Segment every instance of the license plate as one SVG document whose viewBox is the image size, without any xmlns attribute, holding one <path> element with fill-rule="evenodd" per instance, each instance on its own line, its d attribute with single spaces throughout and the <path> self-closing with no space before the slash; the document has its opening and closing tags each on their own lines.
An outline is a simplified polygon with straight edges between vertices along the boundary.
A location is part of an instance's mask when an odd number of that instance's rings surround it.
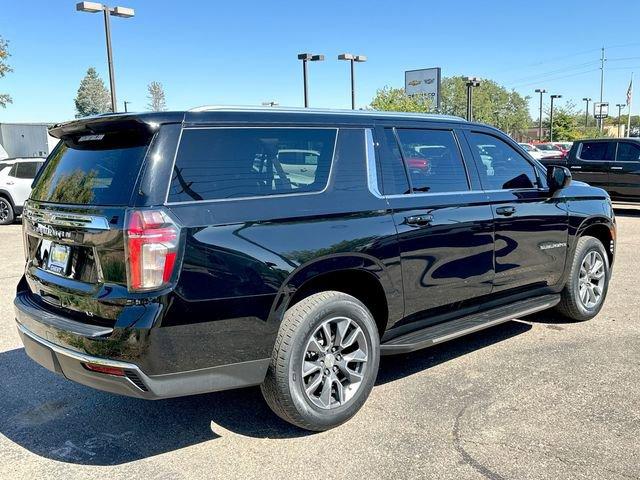
<svg viewBox="0 0 640 480">
<path fill-rule="evenodd" d="M 46 269 L 58 274 L 66 275 L 67 273 L 70 255 L 70 247 L 65 245 L 55 244 L 55 243 L 51 245 L 49 252 L 49 256 L 47 260 Z"/>
</svg>

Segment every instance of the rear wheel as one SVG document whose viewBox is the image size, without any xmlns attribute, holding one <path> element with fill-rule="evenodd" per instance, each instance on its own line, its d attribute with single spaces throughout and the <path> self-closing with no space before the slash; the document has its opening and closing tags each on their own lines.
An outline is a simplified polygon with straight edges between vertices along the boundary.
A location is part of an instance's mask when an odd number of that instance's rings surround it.
<svg viewBox="0 0 640 480">
<path fill-rule="evenodd" d="M 0 197 L 0 225 L 4 225 L 11 224 L 14 219 L 14 211 L 10 202 L 4 197 Z"/>
<path fill-rule="evenodd" d="M 312 295 L 300 301 L 288 310 L 280 327 L 266 379 L 262 386 L 263 396 L 273 411 L 283 419 L 304 429 L 320 431 L 340 425 L 357 413 L 366 400 L 376 379 L 379 362 L 379 341 L 377 327 L 369 310 L 356 298 L 340 292 L 327 291 Z"/>
<path fill-rule="evenodd" d="M 579 239 L 577 244 L 569 278 L 561 294 L 561 301 L 556 308 L 562 314 L 569 319 L 579 321 L 589 320 L 598 314 L 602 307 L 607 294 L 610 275 L 608 256 L 604 247 L 598 239 L 588 236 L 584 236 Z"/>
</svg>

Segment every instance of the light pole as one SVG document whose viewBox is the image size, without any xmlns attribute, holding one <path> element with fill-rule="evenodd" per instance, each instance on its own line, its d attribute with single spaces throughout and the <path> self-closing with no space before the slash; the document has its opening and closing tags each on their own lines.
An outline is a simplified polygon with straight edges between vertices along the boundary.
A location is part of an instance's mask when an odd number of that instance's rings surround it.
<svg viewBox="0 0 640 480">
<path fill-rule="evenodd" d="M 122 103 L 124 103 L 124 111 L 127 112 L 128 112 L 128 104 L 133 103 L 130 101 L 126 101 L 126 100 Z"/>
<path fill-rule="evenodd" d="M 543 112 L 543 94 L 547 92 L 545 89 L 536 89 L 535 92 L 540 94 L 539 95 L 540 99 L 539 104 L 539 136 L 538 140 L 542 143 L 543 131 L 543 126 L 542 122 L 543 122 L 542 118 Z"/>
<path fill-rule="evenodd" d="M 476 77 L 467 77 L 466 85 L 467 87 L 467 110 L 466 115 L 468 121 L 473 121 L 473 103 L 472 99 L 473 93 L 473 88 L 480 86 L 480 79 Z"/>
<path fill-rule="evenodd" d="M 367 57 L 363 55 L 355 55 L 348 53 L 344 53 L 339 55 L 338 56 L 338 60 L 346 60 L 350 61 L 351 91 L 351 106 L 352 110 L 355 110 L 355 83 L 354 62 L 366 62 Z"/>
<path fill-rule="evenodd" d="M 562 95 L 550 95 L 551 100 L 550 115 L 550 142 L 553 142 L 553 115 L 554 103 L 554 99 L 557 99 L 562 98 Z"/>
<path fill-rule="evenodd" d="M 589 127 L 588 126 L 589 110 L 589 103 L 592 99 L 588 97 L 581 99 L 586 102 L 585 115 L 585 128 Z"/>
<path fill-rule="evenodd" d="M 113 8 L 103 4 L 94 2 L 80 2 L 76 4 L 76 10 L 91 13 L 103 12 L 104 18 L 107 51 L 112 109 L 113 113 L 117 112 L 117 107 L 115 83 L 112 52 L 110 28 L 110 15 L 126 18 L 130 18 L 135 15 L 135 11 L 131 8 L 118 6 Z"/>
<path fill-rule="evenodd" d="M 618 136 L 620 136 L 621 117 L 621 112 L 622 108 L 626 107 L 626 103 L 624 104 L 616 104 L 616 105 L 618 108 Z"/>
<path fill-rule="evenodd" d="M 300 53 L 297 58 L 302 61 L 303 69 L 304 98 L 304 107 L 307 108 L 308 106 L 308 92 L 307 69 L 307 61 L 324 61 L 324 55 L 320 54 Z"/>
</svg>

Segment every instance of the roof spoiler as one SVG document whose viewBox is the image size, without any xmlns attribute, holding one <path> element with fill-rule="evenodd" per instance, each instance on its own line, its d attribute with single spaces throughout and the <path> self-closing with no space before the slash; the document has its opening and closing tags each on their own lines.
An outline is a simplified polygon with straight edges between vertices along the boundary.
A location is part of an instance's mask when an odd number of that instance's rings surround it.
<svg viewBox="0 0 640 480">
<path fill-rule="evenodd" d="M 167 123 L 167 121 L 181 122 L 183 117 L 177 118 L 176 113 L 161 112 L 156 115 L 152 114 L 129 114 L 125 113 L 119 114 L 106 114 L 88 117 L 67 122 L 56 124 L 49 128 L 49 134 L 54 137 L 59 139 L 65 137 L 86 134 L 92 134 L 119 131 L 139 131 L 143 133 L 153 134 L 159 127 L 163 123 Z"/>
</svg>

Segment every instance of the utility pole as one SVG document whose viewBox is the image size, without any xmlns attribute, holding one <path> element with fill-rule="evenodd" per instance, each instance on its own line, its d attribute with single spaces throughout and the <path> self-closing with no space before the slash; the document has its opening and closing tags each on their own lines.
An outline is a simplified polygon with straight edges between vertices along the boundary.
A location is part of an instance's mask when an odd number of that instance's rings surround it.
<svg viewBox="0 0 640 480">
<path fill-rule="evenodd" d="M 553 122 L 554 104 L 554 100 L 557 99 L 562 98 L 562 95 L 550 95 L 551 100 L 550 115 L 550 142 L 553 142 Z"/>
<path fill-rule="evenodd" d="M 308 85 L 307 62 L 310 61 L 324 61 L 324 55 L 320 54 L 302 53 L 298 54 L 297 58 L 302 61 L 303 71 L 303 84 L 304 106 L 306 108 L 308 108 Z"/>
<path fill-rule="evenodd" d="M 601 68 L 600 66 L 601 71 L 600 92 L 600 103 L 599 110 L 600 108 L 599 117 L 599 130 L 601 134 L 603 131 L 603 126 L 604 122 L 602 116 L 602 104 L 603 100 L 604 82 L 604 67 L 606 59 L 605 56 L 605 49 L 606 48 L 602 47 L 601 52 Z"/>
<path fill-rule="evenodd" d="M 469 122 L 473 121 L 473 98 L 472 100 L 473 92 L 473 88 L 480 86 L 480 79 L 476 77 L 467 77 L 467 83 L 466 81 L 467 91 L 467 110 L 466 115 Z"/>
<path fill-rule="evenodd" d="M 112 108 L 112 112 L 117 113 L 117 108 L 116 91 L 112 49 L 111 41 L 110 20 L 110 16 L 116 16 L 124 18 L 130 18 L 135 15 L 135 11 L 131 8 L 118 6 L 113 8 L 96 2 L 80 2 L 76 4 L 76 11 L 92 13 L 102 12 L 104 16 L 104 23 L 106 39 L 107 54 L 110 88 L 110 92 Z"/>
<path fill-rule="evenodd" d="M 585 117 L 585 128 L 589 127 L 588 126 L 589 110 L 589 103 L 592 99 L 590 97 L 586 97 L 582 99 L 582 100 L 586 102 Z"/>
<path fill-rule="evenodd" d="M 543 132 L 543 122 L 542 118 L 543 112 L 543 94 L 547 92 L 545 89 L 536 89 L 535 92 L 540 94 L 539 111 L 539 133 L 538 138 L 539 142 L 542 142 Z"/>
<path fill-rule="evenodd" d="M 626 107 L 627 106 L 625 102 L 625 104 L 619 104 L 621 103 L 615 105 L 618 107 L 618 117 L 617 122 L 618 132 L 618 136 L 620 136 L 621 118 L 621 114 L 622 108 Z"/>
</svg>

